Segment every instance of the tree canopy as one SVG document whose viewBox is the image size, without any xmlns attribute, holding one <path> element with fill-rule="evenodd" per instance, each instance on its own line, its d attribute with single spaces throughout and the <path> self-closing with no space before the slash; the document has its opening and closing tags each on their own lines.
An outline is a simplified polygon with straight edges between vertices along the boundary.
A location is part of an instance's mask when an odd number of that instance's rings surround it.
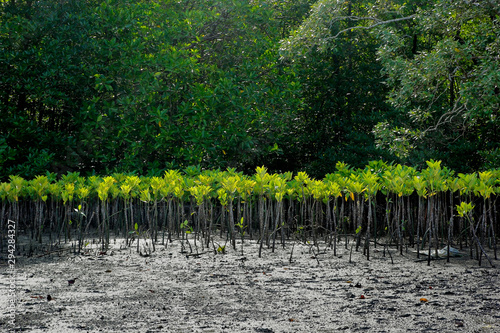
<svg viewBox="0 0 500 333">
<path fill-rule="evenodd" d="M 273 171 L 306 171 L 315 177 L 331 172 L 338 160 L 362 167 L 369 161 L 382 159 L 417 166 L 432 158 L 462 172 L 500 166 L 499 122 L 500 88 L 499 60 L 500 6 L 497 1 L 449 0 L 429 1 L 311 0 L 237 0 L 227 1 L 115 0 L 55 1 L 2 0 L 0 7 L 0 177 L 16 174 L 26 177 L 51 172 L 81 171 L 87 173 L 128 172 L 155 175 L 168 168 L 237 168 L 245 172 L 265 163 Z"/>
</svg>

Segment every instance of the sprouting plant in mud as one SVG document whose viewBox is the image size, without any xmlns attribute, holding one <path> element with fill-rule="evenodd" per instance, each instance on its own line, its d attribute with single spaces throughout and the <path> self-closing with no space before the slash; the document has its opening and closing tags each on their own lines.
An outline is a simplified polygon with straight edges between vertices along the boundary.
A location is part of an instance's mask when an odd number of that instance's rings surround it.
<svg viewBox="0 0 500 333">
<path fill-rule="evenodd" d="M 185 237 L 186 243 L 188 244 L 190 251 L 191 254 L 193 252 L 192 247 L 189 241 L 188 235 L 193 233 L 193 229 L 191 225 L 190 227 L 188 220 L 185 220 L 185 221 L 181 223 L 180 228 L 183 232 L 183 234 L 181 240 L 181 252 L 185 252 L 185 248 L 183 240 L 184 240 L 184 235 Z"/>
<path fill-rule="evenodd" d="M 483 254 L 486 258 L 492 267 L 495 267 L 485 251 L 480 239 L 477 235 L 477 228 L 479 227 L 479 223 L 474 227 L 474 221 L 472 216 L 472 212 L 475 206 L 470 203 L 461 202 L 461 204 L 456 206 L 458 215 L 461 217 L 465 217 L 469 223 L 470 229 L 474 239 L 477 250 L 478 255 L 479 267 L 481 264 L 481 258 Z"/>
<path fill-rule="evenodd" d="M 226 253 L 226 245 L 219 245 L 218 243 L 217 252 L 217 253 L 224 254 Z"/>
<path fill-rule="evenodd" d="M 353 248 L 355 243 L 353 242 L 351 245 L 350 253 L 349 258 L 349 263 L 353 262 L 352 261 L 352 256 Z M 355 234 L 356 234 L 358 238 L 360 234 L 362 229 L 362 226 L 357 226 L 359 227 L 355 230 Z"/>
<path fill-rule="evenodd" d="M 80 252 L 83 243 L 84 225 L 85 224 L 84 220 L 87 216 L 84 212 L 81 204 L 79 204 L 77 208 L 74 208 L 74 212 L 73 216 L 74 216 L 77 223 L 77 228 L 79 232 L 78 239 L 79 249 L 78 247 L 78 252 Z M 70 223 L 71 225 L 71 220 Z"/>
<path fill-rule="evenodd" d="M 240 221 L 236 224 L 236 226 L 239 230 L 239 233 L 241 237 L 241 251 L 242 257 L 244 254 L 244 244 L 243 246 L 244 240 L 245 230 L 246 226 L 244 224 L 244 217 L 241 217 Z"/>
<path fill-rule="evenodd" d="M 137 238 L 137 244 L 136 251 L 142 256 L 150 256 L 153 251 L 153 250 L 149 241 L 148 240 L 148 233 L 147 231 L 143 231 L 141 227 L 138 223 L 134 223 L 134 230 L 129 232 L 131 237 L 130 238 L 130 245 L 133 243 L 135 238 Z M 141 250 L 140 245 L 140 240 L 142 236 L 144 239 L 143 245 L 144 254 Z"/>
</svg>

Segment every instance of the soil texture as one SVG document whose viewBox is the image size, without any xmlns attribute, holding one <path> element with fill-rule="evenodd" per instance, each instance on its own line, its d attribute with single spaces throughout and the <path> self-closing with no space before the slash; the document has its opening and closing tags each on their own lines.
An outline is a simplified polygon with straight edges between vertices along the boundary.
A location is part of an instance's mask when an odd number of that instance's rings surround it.
<svg viewBox="0 0 500 333">
<path fill-rule="evenodd" d="M 225 254 L 191 243 L 193 253 L 180 240 L 164 245 L 156 244 L 156 251 L 146 256 L 136 253 L 136 246 L 126 247 L 123 240 L 116 240 L 105 253 L 96 245 L 89 244 L 83 254 L 61 251 L 16 260 L 16 319 L 14 327 L 10 327 L 6 310 L 8 300 L 5 292 L 0 292 L 0 331 L 51 332 L 250 332 L 271 333 L 302 332 L 500 332 L 500 262 L 493 260 L 494 268 L 484 259 L 481 267 L 469 257 L 467 249 L 461 250 L 462 257 L 434 260 L 429 267 L 423 255 L 419 260 L 411 249 L 401 255 L 392 247 L 387 253 L 382 247 L 372 248 L 369 262 L 362 252 L 351 251 L 351 243 L 346 247 L 340 243 L 336 257 L 331 247 L 294 244 L 291 263 L 292 242 L 285 247 L 277 246 L 274 252 L 265 246 L 260 259 L 258 245 L 255 241 L 244 240 L 242 255 L 240 242 L 236 251 L 227 244 Z M 10 276 L 4 256 L 0 270 L 0 289 L 8 289 Z"/>
</svg>

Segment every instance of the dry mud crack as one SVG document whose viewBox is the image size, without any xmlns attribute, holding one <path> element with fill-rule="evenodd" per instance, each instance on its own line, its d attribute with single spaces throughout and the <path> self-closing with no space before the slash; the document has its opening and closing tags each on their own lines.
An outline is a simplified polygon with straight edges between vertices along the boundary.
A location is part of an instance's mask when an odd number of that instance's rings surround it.
<svg viewBox="0 0 500 333">
<path fill-rule="evenodd" d="M 19 258 L 16 271 L 17 283 L 16 327 L 10 328 L 5 310 L 7 302 L 5 292 L 1 293 L 0 331 L 57 332 L 326 332 L 500 332 L 500 271 L 485 262 L 482 267 L 465 255 L 461 258 L 452 258 L 450 264 L 443 260 L 434 260 L 429 267 L 426 262 L 417 262 L 415 254 L 410 252 L 401 257 L 392 250 L 394 263 L 381 251 L 373 252 L 370 262 L 361 253 L 353 252 L 350 264 L 348 251 L 342 246 L 335 257 L 329 248 L 315 259 L 308 246 L 295 245 L 292 264 L 289 260 L 291 245 L 273 252 L 265 249 L 262 258 L 258 258 L 258 244 L 245 241 L 243 257 L 240 251 L 228 250 L 227 254 L 216 254 L 206 249 L 198 256 L 188 256 L 181 252 L 181 244 L 177 240 L 166 247 L 157 246 L 157 251 L 148 257 L 139 256 L 133 248 L 120 249 L 124 242 L 117 241 L 104 255 L 95 248 L 90 255 L 72 255 Z M 8 288 L 6 268 L 1 267 L 1 289 Z"/>
</svg>

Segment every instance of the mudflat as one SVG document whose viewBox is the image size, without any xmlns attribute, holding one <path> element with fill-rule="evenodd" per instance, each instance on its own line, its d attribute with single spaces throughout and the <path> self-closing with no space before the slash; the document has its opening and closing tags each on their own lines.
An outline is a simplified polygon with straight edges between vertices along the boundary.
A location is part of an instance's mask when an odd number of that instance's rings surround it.
<svg viewBox="0 0 500 333">
<path fill-rule="evenodd" d="M 16 321 L 14 327 L 10 327 L 4 305 L 8 302 L 6 294 L 1 292 L 0 331 L 53 332 L 277 332 L 500 332 L 500 262 L 494 259 L 495 269 L 484 259 L 481 267 L 468 255 L 468 249 L 461 249 L 462 256 L 431 261 L 430 267 L 410 249 L 401 255 L 392 247 L 385 254 L 382 247 L 371 248 L 370 262 L 361 252 L 351 251 L 351 245 L 338 244 L 336 257 L 332 249 L 322 244 L 318 248 L 296 243 L 277 246 L 274 252 L 266 247 L 258 258 L 258 244 L 252 240 L 245 240 L 242 251 L 240 242 L 235 252 L 228 243 L 224 254 L 191 242 L 193 253 L 180 240 L 164 245 L 156 244 L 156 251 L 146 256 L 138 254 L 135 247 L 124 247 L 124 240 L 116 240 L 105 253 L 96 244 L 87 246 L 83 254 L 74 254 L 70 251 L 60 251 L 49 254 L 16 258 Z M 1 266 L 1 288 L 8 288 L 9 272 Z"/>
</svg>

